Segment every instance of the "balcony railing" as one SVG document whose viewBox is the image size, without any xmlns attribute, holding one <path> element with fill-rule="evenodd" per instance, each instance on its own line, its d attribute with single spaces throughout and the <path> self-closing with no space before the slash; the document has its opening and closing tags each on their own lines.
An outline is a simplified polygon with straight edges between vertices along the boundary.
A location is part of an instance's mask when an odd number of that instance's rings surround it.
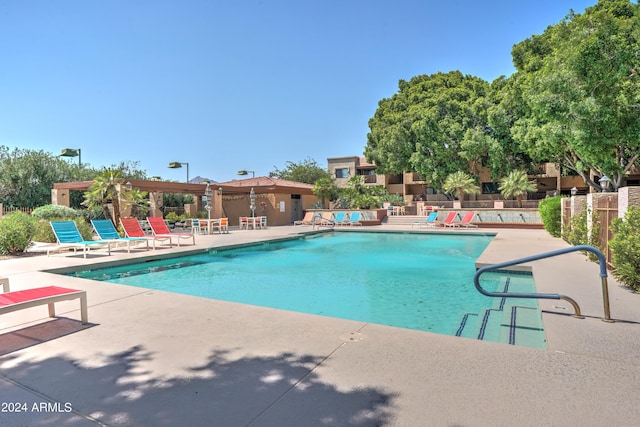
<svg viewBox="0 0 640 427">
<path fill-rule="evenodd" d="M 364 175 L 365 181 L 363 181 L 367 184 L 375 184 L 377 181 L 377 176 L 375 175 Z"/>
</svg>

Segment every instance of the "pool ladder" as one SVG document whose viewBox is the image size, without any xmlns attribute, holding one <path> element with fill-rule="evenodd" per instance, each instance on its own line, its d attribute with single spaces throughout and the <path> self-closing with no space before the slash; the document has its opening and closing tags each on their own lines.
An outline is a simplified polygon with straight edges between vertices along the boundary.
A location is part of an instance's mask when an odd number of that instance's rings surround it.
<svg viewBox="0 0 640 427">
<path fill-rule="evenodd" d="M 572 247 L 553 251 L 487 266 L 478 269 L 474 276 L 474 284 L 477 290 L 484 295 L 491 297 L 506 298 L 556 299 L 568 301 L 574 308 L 575 312 L 574 317 L 579 318 L 585 318 L 581 314 L 580 308 L 576 301 L 566 295 L 542 293 L 520 293 L 498 292 L 491 292 L 486 290 L 480 285 L 479 280 L 480 276 L 485 272 L 499 270 L 511 266 L 528 262 L 557 256 L 572 252 L 581 251 L 587 251 L 596 255 L 599 261 L 600 275 L 602 288 L 604 311 L 604 317 L 601 319 L 606 322 L 614 322 L 611 318 L 610 311 L 607 278 L 606 263 L 605 258 L 601 251 L 592 246 L 584 245 L 580 245 Z"/>
</svg>

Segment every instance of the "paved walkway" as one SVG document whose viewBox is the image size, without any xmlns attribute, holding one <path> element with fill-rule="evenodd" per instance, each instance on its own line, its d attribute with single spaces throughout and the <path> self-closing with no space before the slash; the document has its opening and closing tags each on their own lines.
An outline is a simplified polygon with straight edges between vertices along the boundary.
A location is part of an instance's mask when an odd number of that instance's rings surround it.
<svg viewBox="0 0 640 427">
<path fill-rule="evenodd" d="M 581 320 L 570 317 L 571 307 L 563 301 L 540 301 L 549 349 L 539 350 L 239 304 L 71 278 L 41 271 L 49 269 L 113 263 L 133 257 L 162 256 L 193 250 L 194 246 L 128 254 L 124 251 L 88 257 L 61 255 L 0 261 L 0 274 L 10 278 L 13 291 L 43 285 L 56 285 L 88 290 L 90 325 L 80 325 L 77 301 L 59 304 L 57 320 L 46 318 L 46 308 L 40 307 L 0 316 L 0 425 L 5 426 L 491 426 L 640 426 L 640 296 L 609 280 L 613 323 L 604 322 L 598 267 L 577 253 L 531 263 L 538 291 L 566 294 L 577 300 L 587 318 Z M 501 230 L 477 262 L 497 262 L 565 247 L 565 243 L 541 230 Z M 270 239 L 310 230 L 310 227 L 272 227 L 267 230 L 233 231 L 227 235 L 197 236 L 196 249 Z M 404 227 L 380 226 L 374 230 L 408 230 Z"/>
</svg>

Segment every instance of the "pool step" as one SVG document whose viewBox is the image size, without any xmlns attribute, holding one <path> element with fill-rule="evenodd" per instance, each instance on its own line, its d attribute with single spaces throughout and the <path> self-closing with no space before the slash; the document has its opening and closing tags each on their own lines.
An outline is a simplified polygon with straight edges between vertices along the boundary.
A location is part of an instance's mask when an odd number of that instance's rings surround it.
<svg viewBox="0 0 640 427">
<path fill-rule="evenodd" d="M 499 342 L 523 346 L 539 348 L 546 348 L 546 344 L 546 339 L 539 310 L 535 308 L 513 305 L 509 310 L 505 310 L 504 314 L 503 323 L 507 327 L 501 328 L 500 333 Z"/>
<path fill-rule="evenodd" d="M 539 348 L 546 348 L 545 337 L 539 310 L 534 307 L 528 307 L 516 304 L 512 301 L 525 302 L 521 300 L 500 298 L 495 301 L 493 307 L 477 313 L 467 313 L 463 315 L 460 325 L 455 335 L 462 337 L 501 343 Z M 511 281 L 508 277 L 502 291 L 508 293 Z"/>
</svg>

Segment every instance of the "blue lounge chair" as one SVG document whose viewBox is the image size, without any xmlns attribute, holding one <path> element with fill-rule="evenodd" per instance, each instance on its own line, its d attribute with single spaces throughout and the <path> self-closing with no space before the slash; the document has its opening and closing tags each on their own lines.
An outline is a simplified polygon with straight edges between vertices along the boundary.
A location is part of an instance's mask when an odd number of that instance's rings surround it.
<svg viewBox="0 0 640 427">
<path fill-rule="evenodd" d="M 74 221 L 51 221 L 50 223 L 58 244 L 56 247 L 47 249 L 47 256 L 52 250 L 67 249 L 73 249 L 75 254 L 80 247 L 83 251 L 83 257 L 85 258 L 90 248 L 104 248 L 106 245 L 110 256 L 111 242 L 105 241 L 97 241 L 93 240 L 89 241 L 84 241 Z"/>
<path fill-rule="evenodd" d="M 111 220 L 103 219 L 105 220 L 91 220 L 94 230 L 101 240 L 111 242 L 117 244 L 122 243 L 126 244 L 127 252 L 130 253 L 132 243 L 136 244 L 144 241 L 146 245 L 146 250 L 149 250 L 149 239 L 133 237 L 121 237 L 114 226 Z"/>
<path fill-rule="evenodd" d="M 359 211 L 354 212 L 350 213 L 348 222 L 346 223 L 349 225 L 362 225 L 362 223 L 360 221 L 361 212 Z"/>
<path fill-rule="evenodd" d="M 427 217 L 424 221 L 412 222 L 412 227 L 418 224 L 421 229 L 423 226 L 435 228 L 437 223 L 436 221 L 438 216 L 438 212 L 436 211 L 432 211 Z"/>
<path fill-rule="evenodd" d="M 335 217 L 334 221 L 335 225 L 345 225 L 347 224 L 346 217 L 346 212 L 337 212 L 335 215 Z"/>
</svg>

